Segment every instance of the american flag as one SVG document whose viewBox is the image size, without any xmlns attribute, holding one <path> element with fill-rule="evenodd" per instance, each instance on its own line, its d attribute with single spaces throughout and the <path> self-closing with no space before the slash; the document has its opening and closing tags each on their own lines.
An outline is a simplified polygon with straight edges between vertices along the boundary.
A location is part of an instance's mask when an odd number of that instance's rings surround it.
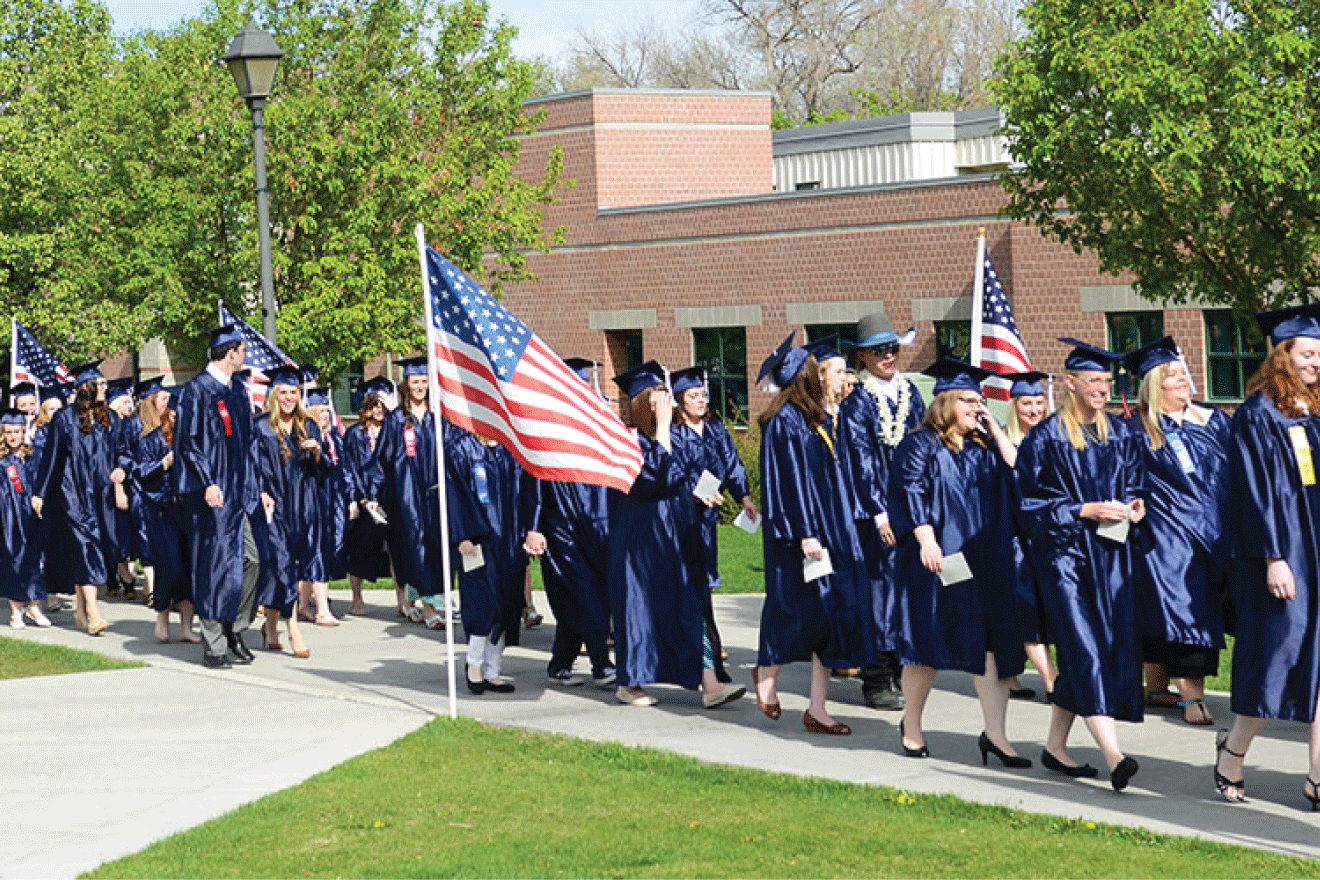
<svg viewBox="0 0 1320 880">
<path fill-rule="evenodd" d="M 65 366 L 54 357 L 49 350 L 42 346 L 28 330 L 15 320 L 14 325 L 14 351 L 12 377 L 14 383 L 28 381 L 43 386 L 53 386 L 71 381 L 73 377 Z"/>
<path fill-rule="evenodd" d="M 428 246 L 425 250 L 429 317 L 433 324 L 431 370 L 445 396 L 446 416 L 454 424 L 500 441 L 531 474 L 542 479 L 602 485 L 628 492 L 642 465 L 638 439 L 600 397 L 584 384 L 544 342 L 447 259 Z"/>
<path fill-rule="evenodd" d="M 1032 368 L 1002 285 L 988 253 L 985 253 L 982 265 L 982 312 L 979 366 L 1000 374 L 1030 371 Z M 1011 381 L 992 377 L 982 384 L 985 397 L 1006 401 L 1010 399 Z"/>
<path fill-rule="evenodd" d="M 277 346 L 233 313 L 221 302 L 219 306 L 220 326 L 235 325 L 242 336 L 246 347 L 245 366 L 251 370 L 251 379 L 248 384 L 248 391 L 252 406 L 256 409 L 264 409 L 269 383 L 264 372 L 278 366 L 295 364 Z"/>
</svg>

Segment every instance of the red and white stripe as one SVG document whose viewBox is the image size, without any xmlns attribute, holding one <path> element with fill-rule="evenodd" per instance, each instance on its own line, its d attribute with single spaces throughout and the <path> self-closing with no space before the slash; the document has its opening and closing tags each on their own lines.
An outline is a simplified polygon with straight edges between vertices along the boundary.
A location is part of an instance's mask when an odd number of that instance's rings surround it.
<svg viewBox="0 0 1320 880">
<path fill-rule="evenodd" d="M 982 325 L 980 366 L 999 374 L 1027 372 L 1032 370 L 1022 339 L 1006 327 L 985 321 Z M 1005 401 L 1010 399 L 1011 380 L 992 378 L 983 383 L 983 392 L 986 397 Z"/>
</svg>

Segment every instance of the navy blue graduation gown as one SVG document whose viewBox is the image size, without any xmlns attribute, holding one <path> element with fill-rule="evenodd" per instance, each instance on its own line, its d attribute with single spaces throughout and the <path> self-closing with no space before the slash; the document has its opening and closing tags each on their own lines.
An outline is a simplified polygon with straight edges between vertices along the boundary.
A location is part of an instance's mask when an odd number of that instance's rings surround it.
<svg viewBox="0 0 1320 880">
<path fill-rule="evenodd" d="M 1044 604 L 1049 631 L 1057 650 L 1060 673 L 1053 692 L 1054 703 L 1081 716 L 1104 715 L 1127 721 L 1140 721 L 1144 715 L 1140 638 L 1137 630 L 1132 542 L 1119 544 L 1097 536 L 1097 523 L 1078 518 L 1083 503 L 1116 500 L 1126 503 L 1145 494 L 1140 439 L 1131 435 L 1119 420 L 1107 415 L 1110 434 L 1106 444 L 1089 443 L 1084 451 L 1073 448 L 1056 413 L 1043 421 L 1028 434 L 1019 451 L 1016 470 L 1022 498 L 1022 520 L 1030 536 L 1030 556 Z"/>
<path fill-rule="evenodd" d="M 526 535 L 526 501 L 522 493 L 535 490 L 534 481 L 527 477 L 514 457 L 503 446 L 488 446 L 471 433 L 447 425 L 445 449 L 452 566 L 457 574 L 464 630 L 470 636 L 484 636 L 509 646 L 519 645 L 521 612 L 525 604 L 523 591 L 527 569 L 527 557 L 522 548 Z M 465 572 L 457 548 L 464 539 L 481 546 L 485 565 Z"/>
<path fill-rule="evenodd" d="M 284 618 L 291 616 L 299 581 L 322 582 L 326 580 L 322 551 L 322 524 L 317 485 L 330 465 L 323 456 L 300 449 L 294 431 L 282 439 L 272 422 L 272 415 L 264 414 L 253 423 L 258 489 L 274 498 L 276 508 L 268 523 L 267 532 L 272 564 L 262 575 L 257 595 L 257 605 L 279 609 Z M 320 429 L 311 418 L 304 423 L 308 438 L 322 443 Z"/>
<path fill-rule="evenodd" d="M 382 504 L 388 520 L 387 543 L 399 585 L 411 585 L 424 597 L 444 592 L 437 475 L 435 420 L 429 410 L 417 421 L 402 407 L 387 414 L 377 441 L 376 458 L 379 467 L 368 474 L 367 497 Z"/>
<path fill-rule="evenodd" d="M 318 505 L 321 522 L 321 553 L 326 581 L 339 580 L 346 576 L 345 538 L 348 520 L 348 505 L 351 499 L 350 480 L 346 468 L 344 442 L 337 428 L 332 426 L 330 430 L 322 432 L 322 462 L 324 466 L 317 477 Z"/>
<path fill-rule="evenodd" d="M 1190 458 L 1191 473 L 1182 465 L 1169 439 L 1159 450 L 1152 449 L 1140 415 L 1130 418 L 1128 428 L 1140 441 L 1149 493 L 1146 519 L 1138 526 L 1137 563 L 1140 587 L 1137 602 L 1140 634 L 1170 643 L 1224 649 L 1222 603 L 1231 548 L 1222 524 L 1228 497 L 1228 448 L 1231 428 L 1230 419 L 1218 410 L 1211 410 L 1206 426 L 1198 423 L 1188 414 L 1180 425 L 1168 416 L 1159 417 L 1166 436 L 1179 435 Z"/>
<path fill-rule="evenodd" d="M 838 452 L 841 470 L 855 497 L 855 527 L 862 549 L 870 585 L 875 649 L 880 652 L 892 650 L 894 643 L 894 550 L 883 543 L 874 520 L 877 515 L 889 512 L 887 499 L 890 462 L 897 447 L 888 446 L 882 439 L 879 406 L 884 405 L 892 416 L 897 414 L 897 404 L 887 398 L 881 403 L 861 384 L 839 403 Z M 907 417 L 903 420 L 905 433 L 914 430 L 924 418 L 926 406 L 913 385 Z"/>
<path fill-rule="evenodd" d="M 241 606 L 245 517 L 255 514 L 260 501 L 255 476 L 251 409 L 247 391 L 239 380 L 224 385 L 206 370 L 187 383 L 179 392 L 175 434 L 176 465 L 170 470 L 189 540 L 189 567 L 196 611 L 201 619 L 234 623 Z M 212 508 L 205 502 L 205 489 L 215 484 L 224 496 L 222 507 Z"/>
<path fill-rule="evenodd" d="M 760 460 L 763 507 L 763 545 L 766 593 L 760 623 L 758 665 L 766 666 L 809 661 L 814 653 L 829 668 L 865 666 L 875 662 L 871 585 L 854 522 L 854 514 L 835 453 L 838 446 L 825 428 L 813 430 L 797 407 L 786 404 L 763 428 Z M 809 582 L 804 581 L 802 539 L 814 536 L 830 554 L 833 573 Z"/>
<path fill-rule="evenodd" d="M 681 444 L 686 448 L 690 465 L 698 478 L 704 469 L 721 481 L 721 491 L 740 505 L 748 494 L 747 471 L 739 456 L 732 436 L 723 423 L 718 421 L 706 421 L 700 434 L 686 424 L 673 428 L 674 444 Z M 701 505 L 698 510 L 707 581 L 710 589 L 715 591 L 720 585 L 718 562 L 718 536 L 719 508 L 711 508 Z"/>
<path fill-rule="evenodd" d="M 1030 559 L 1030 545 L 1029 530 L 1021 515 L 1022 506 L 1016 471 L 1014 471 L 1010 483 L 1010 505 L 1013 528 L 1012 544 L 1017 606 L 1017 610 L 1020 616 L 1022 633 L 1025 642 L 1044 644 L 1052 644 L 1045 618 L 1044 607 Z"/>
<path fill-rule="evenodd" d="M 38 519 L 31 505 L 35 461 L 31 457 L 9 453 L 0 459 L 0 571 L 0 596 L 22 603 L 41 601 L 46 595 L 45 583 L 41 572 L 42 552 Z"/>
<path fill-rule="evenodd" d="M 71 594 L 77 585 L 107 584 L 119 559 L 113 486 L 110 476 L 115 468 L 131 468 L 117 414 L 109 412 L 109 428 L 91 417 L 91 433 L 83 433 L 74 406 L 60 410 L 52 420 L 32 493 L 44 500 L 42 516 L 48 521 L 46 567 L 47 586 L 50 592 Z"/>
<path fill-rule="evenodd" d="M 1011 473 L 999 454 L 968 440 L 961 451 L 950 450 L 930 428 L 910 433 L 897 448 L 890 469 L 889 506 L 891 525 L 897 539 L 895 617 L 898 655 L 902 663 L 985 674 L 985 655 L 992 652 L 999 679 L 1021 674 L 1025 661 L 1024 639 L 1014 580 L 1004 576 L 1012 567 L 1012 519 L 1009 505 Z M 915 528 L 930 525 L 945 557 L 962 552 L 972 572 L 972 580 L 946 586 L 922 564 Z"/>
<path fill-rule="evenodd" d="M 608 576 L 619 685 L 628 687 L 664 683 L 695 689 L 700 686 L 702 674 L 702 640 L 709 594 L 703 568 L 684 552 L 682 527 L 693 519 L 690 479 L 681 461 L 653 439 L 639 433 L 643 462 L 641 471 L 627 495 L 611 489 Z"/>
<path fill-rule="evenodd" d="M 1315 719 L 1317 691 L 1320 679 L 1320 485 L 1304 486 L 1289 429 L 1296 427 L 1303 429 L 1312 451 L 1313 469 L 1320 461 L 1320 425 L 1314 417 L 1295 419 L 1285 416 L 1269 398 L 1259 392 L 1246 400 L 1234 416 L 1229 449 L 1230 475 L 1229 497 L 1233 499 L 1226 522 L 1235 542 L 1231 583 L 1238 617 L 1233 657 L 1232 710 L 1239 715 L 1310 722 Z M 1287 562 L 1295 580 L 1296 598 L 1288 602 L 1271 596 L 1265 581 L 1266 559 L 1280 558 Z"/>
<path fill-rule="evenodd" d="M 358 517 L 347 524 L 345 538 L 345 566 L 348 574 L 370 582 L 390 576 L 390 561 L 386 546 L 387 526 L 379 524 L 365 510 L 360 508 Z M 351 499 L 361 504 L 366 498 L 366 486 L 380 483 L 379 465 L 376 454 L 377 445 L 373 442 L 365 425 L 359 423 L 349 427 L 345 434 L 343 463 L 347 489 Z"/>
<path fill-rule="evenodd" d="M 116 534 L 121 561 L 138 560 L 145 566 L 150 566 L 151 562 L 139 488 L 136 476 L 137 452 L 142 433 L 142 421 L 139 414 L 134 413 L 118 422 L 123 435 L 122 443 L 133 465 L 126 471 L 125 488 L 129 504 L 127 511 L 116 508 Z"/>
<path fill-rule="evenodd" d="M 156 611 L 168 611 L 175 602 L 192 600 L 190 569 L 188 563 L 188 536 L 184 528 L 183 514 L 175 494 L 170 474 L 162 465 L 170 450 L 159 427 L 141 438 L 137 446 L 136 481 L 140 506 L 149 545 L 152 549 L 154 580 L 152 603 Z M 177 456 L 170 470 L 178 466 Z"/>
<path fill-rule="evenodd" d="M 609 631 L 609 595 L 607 574 L 609 553 L 609 494 L 605 487 L 585 484 L 538 480 L 539 504 L 533 505 L 527 528 L 541 532 L 546 541 L 546 550 L 541 559 L 541 569 L 546 595 L 558 626 L 566 626 L 579 635 Z"/>
</svg>

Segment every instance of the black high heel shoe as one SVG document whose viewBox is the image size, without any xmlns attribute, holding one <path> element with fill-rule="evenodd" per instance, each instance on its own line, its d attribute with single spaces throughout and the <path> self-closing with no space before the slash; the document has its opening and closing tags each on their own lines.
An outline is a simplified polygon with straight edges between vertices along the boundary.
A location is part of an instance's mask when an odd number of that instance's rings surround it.
<svg viewBox="0 0 1320 880">
<path fill-rule="evenodd" d="M 925 758 L 930 757 L 930 752 L 928 748 L 925 744 L 916 749 L 908 747 L 902 740 L 905 736 L 904 729 L 904 721 L 900 720 L 900 743 L 905 757 L 916 758 Z"/>
<path fill-rule="evenodd" d="M 1065 764 L 1046 749 L 1042 751 L 1041 762 L 1046 769 L 1073 778 L 1095 778 L 1098 774 L 1098 769 L 1088 764 L 1071 766 Z"/>
<path fill-rule="evenodd" d="M 983 730 L 978 740 L 978 745 L 981 755 L 983 766 L 988 766 L 988 755 L 993 754 L 999 759 L 1004 767 L 1016 769 L 1031 768 L 1032 760 L 1019 756 L 1010 756 L 994 744 Z"/>
<path fill-rule="evenodd" d="M 1307 776 L 1305 782 L 1311 786 L 1312 792 L 1308 793 L 1304 791 L 1304 795 L 1310 803 L 1312 812 L 1316 812 L 1320 811 L 1320 783 L 1318 783 Z"/>
<path fill-rule="evenodd" d="M 1216 739 L 1216 758 L 1213 770 L 1213 782 L 1219 794 L 1224 801 L 1230 803 L 1241 803 L 1246 801 L 1244 778 L 1232 780 L 1220 773 L 1218 769 L 1221 752 L 1226 752 L 1233 757 L 1244 758 L 1246 753 L 1237 753 L 1227 747 L 1228 730 L 1222 728 L 1218 733 Z M 1241 798 L 1229 798 L 1229 790 L 1237 788 L 1242 792 Z"/>
</svg>

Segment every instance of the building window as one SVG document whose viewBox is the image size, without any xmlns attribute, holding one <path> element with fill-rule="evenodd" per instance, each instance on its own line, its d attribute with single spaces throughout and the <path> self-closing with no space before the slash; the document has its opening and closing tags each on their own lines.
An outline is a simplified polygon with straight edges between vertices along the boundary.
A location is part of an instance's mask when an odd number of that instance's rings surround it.
<svg viewBox="0 0 1320 880">
<path fill-rule="evenodd" d="M 934 322 L 936 357 L 951 357 L 966 361 L 970 359 L 970 350 L 971 324 L 970 320 L 946 320 Z"/>
<path fill-rule="evenodd" d="M 810 191 L 819 190 L 821 186 L 820 181 L 803 181 L 795 184 L 795 191 Z"/>
<path fill-rule="evenodd" d="M 743 327 L 727 328 L 693 328 L 694 365 L 706 369 L 712 412 L 729 424 L 745 424 L 748 420 L 748 399 L 746 331 Z"/>
<path fill-rule="evenodd" d="M 1105 313 L 1108 331 L 1108 350 L 1120 354 L 1127 354 L 1164 337 L 1163 312 L 1159 311 Z M 1135 400 L 1138 384 L 1137 377 L 1129 376 L 1125 379 L 1120 378 L 1119 365 L 1115 365 L 1113 372 L 1114 381 L 1111 399 L 1118 400 L 1125 393 L 1129 400 Z"/>
<path fill-rule="evenodd" d="M 360 360 L 351 363 L 349 367 L 337 378 L 331 389 L 332 399 L 337 414 L 341 417 L 355 417 L 361 406 L 362 401 L 365 395 L 359 390 L 364 374 L 364 362 Z"/>
<path fill-rule="evenodd" d="M 845 324 L 813 324 L 805 325 L 806 341 L 808 345 L 832 335 L 837 335 L 840 345 L 844 342 L 856 342 L 856 323 L 847 323 Z"/>
<path fill-rule="evenodd" d="M 1208 397 L 1214 400 L 1243 400 L 1247 382 L 1263 361 L 1267 353 L 1264 339 L 1254 321 L 1249 321 L 1237 316 L 1229 309 L 1203 311 L 1206 333 Z"/>
</svg>

